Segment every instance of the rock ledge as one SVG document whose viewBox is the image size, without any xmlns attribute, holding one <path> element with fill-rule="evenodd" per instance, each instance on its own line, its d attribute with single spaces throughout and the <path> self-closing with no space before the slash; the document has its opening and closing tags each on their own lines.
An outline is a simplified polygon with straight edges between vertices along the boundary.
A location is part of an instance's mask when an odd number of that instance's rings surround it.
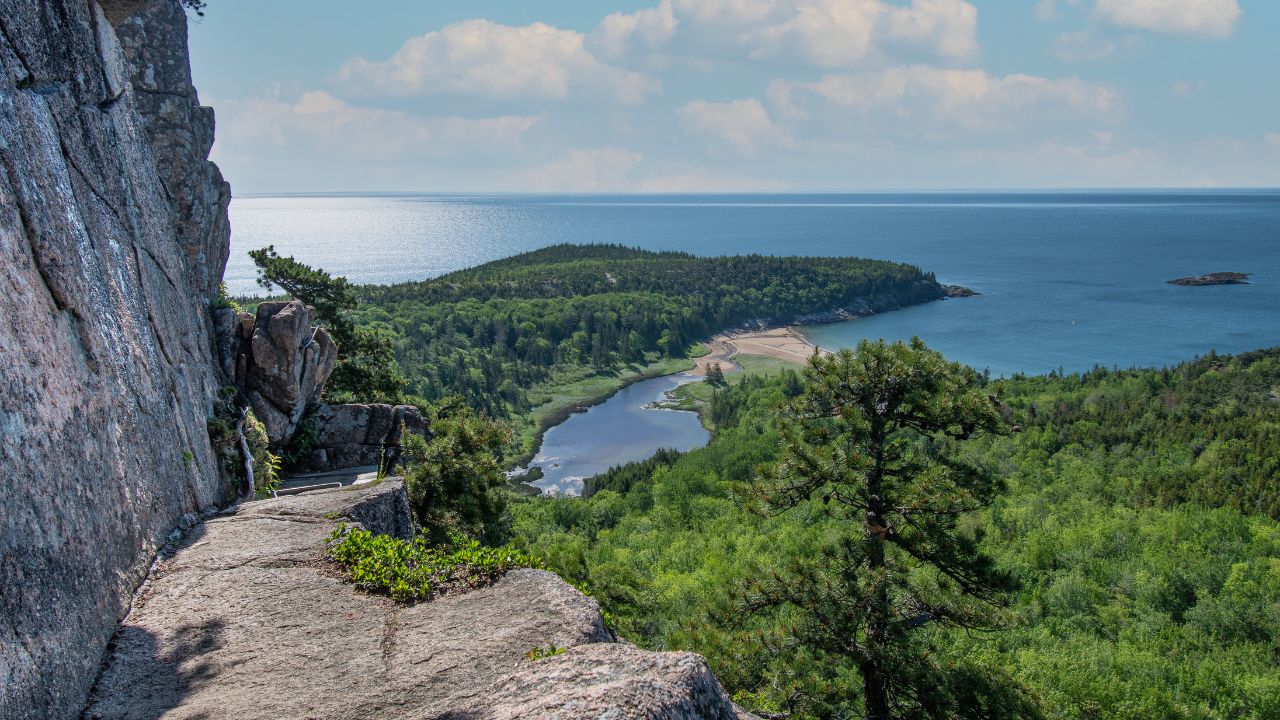
<svg viewBox="0 0 1280 720">
<path fill-rule="evenodd" d="M 324 559 L 325 539 L 340 521 L 407 538 L 413 531 L 403 484 L 395 479 L 370 488 L 334 490 L 245 504 L 194 527 L 157 565 L 120 630 L 84 717 L 96 720 L 180 718 L 471 718 L 741 718 L 700 656 L 687 653 L 654 653 L 610 641 L 595 603 L 553 574 L 537 570 L 515 570 L 490 587 L 406 607 L 356 590 Z M 566 653 L 535 662 L 524 658 L 531 649 L 551 644 L 571 648 Z"/>
</svg>

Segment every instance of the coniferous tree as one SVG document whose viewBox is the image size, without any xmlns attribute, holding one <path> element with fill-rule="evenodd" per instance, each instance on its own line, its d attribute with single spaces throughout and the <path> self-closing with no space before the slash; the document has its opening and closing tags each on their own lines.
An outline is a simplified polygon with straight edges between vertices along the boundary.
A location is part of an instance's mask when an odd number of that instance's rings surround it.
<svg viewBox="0 0 1280 720">
<path fill-rule="evenodd" d="M 445 544 L 453 534 L 460 534 L 492 544 L 499 544 L 505 539 L 508 524 L 506 483 L 500 460 L 501 449 L 508 440 L 508 432 L 502 425 L 475 413 L 456 398 L 451 398 L 429 409 L 429 432 L 426 437 L 407 432 L 404 439 L 405 468 L 404 476 L 411 507 L 423 533 L 432 544 Z"/>
<path fill-rule="evenodd" d="M 706 378 L 707 383 L 714 386 L 724 386 L 726 382 L 722 367 L 719 362 L 711 364 L 708 368 Z"/>
<path fill-rule="evenodd" d="M 837 516 L 847 530 L 827 543 L 819 555 L 798 559 L 744 596 L 745 609 L 753 613 L 782 610 L 799 619 L 790 641 L 812 661 L 831 665 L 833 677 L 852 664 L 859 672 L 865 717 L 874 719 L 988 717 L 999 714 L 987 703 L 973 703 L 974 677 L 959 682 L 931 662 L 927 645 L 919 640 L 920 630 L 934 624 L 971 628 L 996 626 L 1008 581 L 977 548 L 977 537 L 959 530 L 964 516 L 988 504 L 1001 488 L 1001 481 L 963 455 L 961 444 L 977 434 L 1000 431 L 1001 417 L 994 400 L 979 392 L 980 379 L 972 369 L 952 363 L 914 338 L 910 344 L 862 341 L 856 351 L 813 357 L 803 374 L 803 390 L 786 404 L 782 418 L 785 442 L 781 461 L 749 487 L 747 496 L 759 510 L 775 513 L 806 505 Z"/>
</svg>

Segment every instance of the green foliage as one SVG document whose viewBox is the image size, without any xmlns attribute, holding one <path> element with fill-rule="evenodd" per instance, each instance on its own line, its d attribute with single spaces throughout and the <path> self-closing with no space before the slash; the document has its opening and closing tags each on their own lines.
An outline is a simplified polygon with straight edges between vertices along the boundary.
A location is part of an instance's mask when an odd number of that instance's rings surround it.
<svg viewBox="0 0 1280 720">
<path fill-rule="evenodd" d="M 233 386 L 223 386 L 219 390 L 214 406 L 214 415 L 206 422 L 211 443 L 225 477 L 237 478 L 241 489 L 245 486 L 244 460 L 236 429 L 240 416 L 240 411 L 237 405 L 237 389 Z M 242 430 L 250 450 L 257 498 L 267 497 L 280 483 L 281 459 L 269 450 L 269 440 L 265 427 L 253 414 L 251 410 L 246 410 Z M 184 464 L 190 462 L 184 452 Z"/>
<path fill-rule="evenodd" d="M 1276 489 L 1275 474 L 1266 479 L 1266 459 L 1280 456 L 1279 348 L 1232 358 L 1213 356 L 1165 370 L 1106 371 L 993 381 L 985 390 L 998 396 L 1006 423 L 1021 429 L 1008 436 L 982 436 L 962 446 L 964 458 L 996 467 L 1009 486 L 991 507 L 961 517 L 957 529 L 1015 580 L 1008 631 L 984 633 L 927 624 L 915 629 L 923 663 L 943 668 L 941 692 L 975 708 L 1076 720 L 1136 720 L 1155 717 L 1188 720 L 1261 720 L 1280 717 L 1280 591 L 1280 526 L 1259 489 Z M 602 489 L 589 499 L 531 499 L 514 505 L 514 529 L 526 546 L 564 576 L 591 589 L 623 636 L 651 648 L 692 650 L 705 654 L 720 680 L 741 704 L 766 713 L 793 712 L 792 717 L 862 716 L 856 668 L 839 669 L 797 646 L 776 657 L 769 649 L 787 641 L 801 615 L 756 616 L 735 631 L 699 620 L 730 606 L 734 590 L 797 557 L 821 558 L 824 547 L 849 529 L 812 502 L 766 518 L 747 513 L 735 503 L 732 488 L 780 459 L 779 406 L 801 386 L 784 373 L 747 392 L 736 426 L 717 431 L 711 443 L 627 483 L 623 492 Z M 816 699 L 839 697 L 844 692 L 844 711 Z M 1249 452 L 1224 452 L 1228 439 Z M 1213 464 L 1200 460 L 1216 447 Z"/>
<path fill-rule="evenodd" d="M 1280 517 L 1280 409 L 1280 352 L 1272 349 L 1228 357 L 1212 354 L 1178 367 L 1151 371 L 1114 371 L 1098 368 L 1082 375 L 1017 378 L 999 383 L 1017 392 L 1009 401 L 1010 410 L 1031 444 L 1048 455 L 1077 458 L 1104 450 L 1097 467 L 1098 475 L 1117 479 L 1106 488 L 1109 498 L 1139 506 L 1170 507 L 1180 503 L 1231 507 L 1245 513 Z"/>
<path fill-rule="evenodd" d="M 258 282 L 268 293 L 278 286 L 291 296 L 314 308 L 319 319 L 328 325 L 328 331 L 338 348 L 338 361 L 326 386 L 326 399 L 335 402 L 401 402 L 406 382 L 396 366 L 392 337 L 377 328 L 359 327 L 348 317 L 357 306 L 354 288 L 345 278 L 331 276 L 323 270 L 303 264 L 291 256 L 281 258 L 271 245 L 248 253 L 258 267 Z"/>
<path fill-rule="evenodd" d="M 992 502 L 1002 485 L 988 469 L 963 458 L 960 443 L 1000 429 L 1000 416 L 992 402 L 979 391 L 979 377 L 971 368 L 947 361 L 916 338 L 910 344 L 861 341 L 856 349 L 829 356 L 814 355 L 805 369 L 802 392 L 786 404 L 780 417 L 784 443 L 781 458 L 743 492 L 759 512 L 772 515 L 805 506 L 836 519 L 839 531 L 821 543 L 819 554 L 795 555 L 744 590 L 734 608 L 717 616 L 730 630 L 754 626 L 750 614 L 782 616 L 795 622 L 794 631 L 767 644 L 775 656 L 797 655 L 816 668 L 830 665 L 832 674 L 851 665 L 859 670 L 866 717 L 965 718 L 978 709 L 947 693 L 946 673 L 917 638 L 925 625 L 992 629 L 1000 624 L 991 607 L 1002 604 L 1009 581 L 978 548 L 978 538 L 959 530 L 962 519 Z M 838 710 L 850 691 L 837 685 L 829 695 L 812 698 L 815 703 Z"/>
<path fill-rule="evenodd" d="M 235 427 L 238 417 L 238 409 L 236 405 L 237 387 L 228 385 L 220 387 L 214 402 L 213 415 L 207 420 L 207 428 L 211 442 L 216 451 L 229 447 L 235 439 Z"/>
<path fill-rule="evenodd" d="M 368 531 L 342 524 L 329 536 L 329 557 L 347 568 L 350 579 L 363 590 L 391 596 L 395 601 L 406 604 L 426 600 L 450 590 L 475 588 L 490 584 L 510 570 L 522 567 L 537 567 L 541 564 L 533 557 L 512 547 L 484 547 L 477 541 L 455 536 L 447 546 L 434 546 L 422 535 L 409 542 L 386 535 L 375 535 Z"/>
<path fill-rule="evenodd" d="M 316 447 L 319 440 L 320 425 L 313 415 L 307 414 L 298 424 L 287 445 L 281 450 L 280 458 L 284 468 L 294 468 L 308 458 Z"/>
<path fill-rule="evenodd" d="M 271 245 L 257 250 L 247 252 L 258 268 L 258 284 L 270 294 L 277 285 L 291 296 L 314 308 L 319 316 L 329 322 L 340 323 L 344 312 L 355 308 L 357 304 L 352 285 L 343 277 L 333 277 L 324 271 L 301 263 L 291 256 L 282 258 Z"/>
<path fill-rule="evenodd" d="M 339 357 L 325 389 L 326 399 L 332 402 L 383 402 L 396 404 L 405 400 L 404 391 L 408 380 L 400 373 L 395 357 L 393 338 L 386 332 L 379 329 L 353 326 L 344 322 L 331 327 L 331 334 L 339 349 Z"/>
<path fill-rule="evenodd" d="M 280 458 L 269 450 L 269 438 L 264 424 L 255 417 L 251 410 L 245 412 L 243 430 L 252 458 L 255 490 L 257 499 L 270 497 L 273 490 L 279 486 L 281 479 L 279 473 L 281 465 Z"/>
<path fill-rule="evenodd" d="M 788 320 L 795 316 L 888 296 L 924 300 L 942 296 L 931 277 L 913 266 L 852 258 L 808 258 L 752 256 L 705 258 L 679 253 L 656 253 L 609 245 L 558 245 L 417 283 L 358 288 L 362 306 L 352 315 L 362 326 L 384 330 L 395 337 L 396 356 L 409 381 L 409 391 L 431 402 L 456 393 L 471 407 L 498 419 L 516 417 L 534 407 L 535 388 L 554 383 L 577 367 L 605 376 L 661 359 L 683 357 L 696 342 L 727 327 L 762 318 Z"/>
<path fill-rule="evenodd" d="M 721 366 L 718 362 L 710 365 L 708 368 L 705 381 L 709 384 L 715 386 L 724 386 L 726 383 L 724 374 Z"/>
<path fill-rule="evenodd" d="M 404 438 L 405 481 L 413 511 L 427 538 L 434 543 L 444 542 L 450 535 L 460 533 L 481 538 L 490 543 L 497 543 L 506 535 L 508 522 L 506 482 L 499 463 L 499 453 L 508 440 L 508 432 L 504 427 L 474 412 L 459 402 L 446 402 L 429 409 L 429 438 L 407 433 Z"/>
<path fill-rule="evenodd" d="M 638 482 L 648 480 L 657 469 L 671 466 L 678 460 L 682 453 L 674 449 L 660 448 L 651 457 L 644 460 L 611 467 L 603 473 L 585 479 L 582 497 L 589 498 L 602 490 L 609 490 L 619 493 L 626 493 Z"/>
<path fill-rule="evenodd" d="M 546 648 L 540 646 L 532 649 L 524 656 L 529 660 L 534 661 L 555 656 L 563 653 L 568 649 L 565 647 L 559 647 L 554 642 L 550 642 Z"/>
<path fill-rule="evenodd" d="M 210 310 L 231 309 L 237 312 L 243 311 L 243 308 L 233 299 L 229 296 L 226 283 L 222 281 L 219 285 L 218 293 L 211 302 Z"/>
<path fill-rule="evenodd" d="M 182 455 L 183 466 L 184 470 L 189 470 L 191 464 L 194 459 L 194 454 L 189 450 L 183 450 Z"/>
</svg>

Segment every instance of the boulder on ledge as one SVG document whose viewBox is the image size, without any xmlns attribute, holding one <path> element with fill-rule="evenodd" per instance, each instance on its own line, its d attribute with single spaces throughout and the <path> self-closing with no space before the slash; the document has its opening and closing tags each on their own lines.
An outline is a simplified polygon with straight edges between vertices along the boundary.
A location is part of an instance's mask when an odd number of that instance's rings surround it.
<svg viewBox="0 0 1280 720">
<path fill-rule="evenodd" d="M 393 466 L 400 456 L 403 431 L 425 436 L 429 435 L 428 421 L 414 405 L 354 404 L 320 405 L 310 417 L 317 427 L 316 441 L 310 455 L 301 461 L 297 469 L 306 472 L 338 469 L 368 465 Z"/>
<path fill-rule="evenodd" d="M 327 331 L 317 326 L 312 310 L 299 300 L 263 302 L 258 306 L 256 316 L 243 312 L 233 317 L 230 309 L 219 310 L 215 320 L 221 368 L 244 392 L 255 414 L 265 425 L 271 442 L 276 445 L 285 444 L 293 435 L 307 408 L 319 402 L 325 385 L 336 365 L 338 350 Z"/>
</svg>

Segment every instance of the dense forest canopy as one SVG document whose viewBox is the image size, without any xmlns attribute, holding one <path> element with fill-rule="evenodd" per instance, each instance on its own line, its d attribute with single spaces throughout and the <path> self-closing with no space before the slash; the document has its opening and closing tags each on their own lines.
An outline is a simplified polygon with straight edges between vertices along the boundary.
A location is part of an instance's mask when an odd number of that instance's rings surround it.
<svg viewBox="0 0 1280 720">
<path fill-rule="evenodd" d="M 929 624 L 921 629 L 924 652 L 951 677 L 944 691 L 966 697 L 967 710 L 953 717 L 1051 717 L 1118 720 L 1280 717 L 1280 417 L 1280 348 L 1229 357 L 1213 355 L 1166 370 L 1110 371 L 1004 379 L 986 384 L 1013 433 L 983 437 L 965 446 L 971 459 L 995 466 L 1009 487 L 989 508 L 965 514 L 957 527 L 1016 582 L 1004 632 L 972 632 Z M 724 414 L 708 447 L 618 469 L 586 484 L 596 490 L 590 499 L 543 499 L 517 503 L 515 529 L 556 570 L 593 591 L 624 636 L 650 647 L 690 649 L 707 655 L 719 679 L 747 707 L 799 717 L 861 717 L 860 682 L 854 667 L 835 668 L 801 646 L 779 654 L 799 617 L 786 610 L 752 617 L 745 628 L 718 624 L 738 589 L 798 554 L 815 556 L 844 530 L 814 500 L 777 515 L 761 518 L 742 510 L 742 484 L 779 459 L 783 438 L 777 425 L 778 407 L 805 387 L 793 370 L 768 379 L 735 380 L 715 394 L 736 412 Z"/>
<path fill-rule="evenodd" d="M 788 321 L 797 316 L 893 297 L 905 303 L 936 299 L 944 294 L 932 275 L 910 265 L 865 259 L 760 256 L 699 257 L 683 253 L 646 251 L 613 245 L 563 245 L 549 247 L 421 282 L 358 288 L 360 304 L 353 317 L 366 327 L 394 336 L 398 366 L 409 382 L 408 393 L 429 402 L 457 393 L 472 407 L 502 419 L 529 409 L 528 388 L 551 381 L 564 368 L 585 368 L 598 373 L 685 355 L 693 344 L 721 330 L 753 321 Z"/>
<path fill-rule="evenodd" d="M 945 513 L 947 542 L 990 559 L 992 572 L 1011 581 L 993 622 L 946 624 L 930 609 L 944 589 L 928 567 L 904 568 L 898 584 L 916 589 L 896 622 L 910 622 L 912 640 L 896 671 L 925 673 L 908 679 L 920 717 L 1051 717 L 1085 720 L 1280 718 L 1280 356 L 1280 348 L 1230 357 L 1213 354 L 1173 368 L 974 380 L 1008 432 L 921 441 L 910 457 L 992 470 L 1006 491 Z M 804 602 L 741 604 L 751 588 L 797 561 L 830 562 L 856 518 L 834 516 L 821 497 L 802 497 L 764 516 L 748 513 L 748 489 L 787 455 L 780 409 L 812 393 L 814 378 L 787 369 L 772 376 L 733 374 L 683 389 L 715 433 L 708 447 L 682 453 L 667 451 L 585 481 L 588 498 L 519 500 L 486 534 L 508 536 L 600 599 L 610 625 L 643 646 L 700 651 L 739 703 L 775 717 L 863 717 L 865 672 L 795 631 L 814 615 Z M 725 328 L 755 322 L 775 322 L 864 302 L 916 303 L 943 295 L 932 275 L 911 266 L 878 261 L 755 256 L 707 258 L 618 246 L 556 246 L 418 283 L 353 289 L 359 305 L 342 310 L 360 330 L 387 339 L 409 384 L 405 399 L 428 403 L 458 394 L 468 407 L 513 424 L 526 423 L 546 389 L 683 357 L 697 341 Z M 448 478 L 431 477 L 423 487 L 448 487 Z M 498 492 L 496 480 L 479 489 Z"/>
</svg>

